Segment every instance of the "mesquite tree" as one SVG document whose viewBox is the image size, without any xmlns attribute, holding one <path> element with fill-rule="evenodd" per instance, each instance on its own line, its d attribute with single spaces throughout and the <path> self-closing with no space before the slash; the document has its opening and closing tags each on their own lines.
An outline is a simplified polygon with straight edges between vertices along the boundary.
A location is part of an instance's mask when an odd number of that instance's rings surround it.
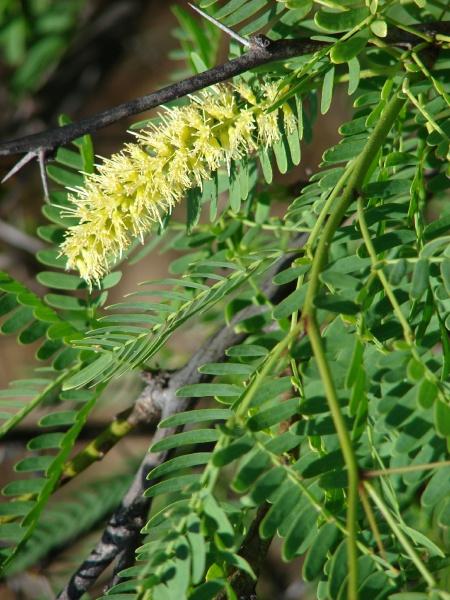
<svg viewBox="0 0 450 600">
<path fill-rule="evenodd" d="M 449 600 L 450 494 L 450 343 L 450 225 L 448 167 L 450 126 L 450 24 L 445 0 L 347 0 L 340 2 L 308 0 L 200 0 L 201 16 L 178 3 L 181 46 L 192 75 L 156 92 L 72 124 L 63 117 L 58 128 L 0 145 L 0 155 L 24 154 L 20 164 L 37 158 L 44 176 L 46 224 L 37 231 L 49 246 L 36 254 L 44 269 L 36 278 L 49 292 L 40 297 L 4 272 L 0 276 L 2 332 L 36 344 L 36 374 L 1 391 L 0 435 L 10 432 L 40 405 L 50 406 L 15 470 L 22 474 L 2 490 L 9 500 L 0 504 L 2 576 L 19 573 L 86 533 L 103 517 L 108 519 L 100 540 L 68 580 L 58 599 L 79 599 L 112 562 L 113 566 L 103 598 L 170 600 L 257 597 L 258 583 L 271 542 L 285 562 L 303 556 L 300 577 L 319 599 Z M 109 472 L 88 495 L 81 492 L 69 502 L 50 502 L 54 493 L 100 458 L 142 422 L 156 427 L 150 449 L 137 470 L 120 477 Z M 319 169 L 302 185 L 284 185 L 277 175 L 296 168 L 306 144 L 313 142 L 312 125 L 329 109 L 336 89 L 348 90 L 353 116 L 339 127 L 341 142 L 327 149 Z M 112 383 L 131 371 L 144 376 L 146 386 L 125 411 L 80 452 L 72 450 L 100 397 L 110 393 Z M 120 302 L 108 306 L 107 294 L 131 263 L 155 260 L 158 251 L 177 250 L 167 280 L 147 281 Z M 158 117 L 136 123 L 123 149 L 95 165 L 91 134 L 104 125 L 160 105 Z M 215 332 L 178 371 L 154 367 L 172 334 L 182 327 L 193 332 L 206 319 Z M 216 66 L 220 36 L 230 35 L 229 61 Z M 186 205 L 185 221 L 172 217 L 174 206 Z"/>
</svg>

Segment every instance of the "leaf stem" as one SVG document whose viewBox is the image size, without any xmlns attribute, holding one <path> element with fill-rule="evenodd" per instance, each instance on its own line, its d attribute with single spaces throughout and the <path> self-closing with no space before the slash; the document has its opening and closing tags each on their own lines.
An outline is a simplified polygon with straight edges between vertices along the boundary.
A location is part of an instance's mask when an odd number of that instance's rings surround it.
<svg viewBox="0 0 450 600">
<path fill-rule="evenodd" d="M 348 534 L 348 567 L 349 571 L 348 600 L 358 600 L 357 538 L 357 514 L 359 475 L 358 465 L 348 430 L 341 411 L 330 367 L 327 360 L 318 322 L 314 302 L 320 288 L 320 275 L 326 266 L 328 259 L 329 249 L 332 239 L 344 216 L 347 209 L 360 189 L 369 170 L 397 117 L 406 101 L 396 94 L 391 98 L 369 138 L 360 156 L 356 159 L 342 195 L 336 204 L 323 230 L 314 257 L 303 312 L 303 319 L 305 330 L 309 337 L 323 383 L 328 403 L 339 440 L 348 472 L 347 526 Z"/>
<path fill-rule="evenodd" d="M 381 267 L 376 269 L 376 273 L 381 282 L 385 292 L 402 327 L 405 339 L 408 345 L 412 346 L 414 341 L 414 335 L 410 327 L 408 322 L 402 312 L 395 295 Z M 357 202 L 357 211 L 359 224 L 364 242 L 372 262 L 372 267 L 378 264 L 379 260 L 372 242 L 370 234 L 364 215 L 364 209 L 361 196 Z"/>
<path fill-rule="evenodd" d="M 372 485 L 365 481 L 363 484 L 368 493 L 388 524 L 407 554 L 408 554 L 412 561 L 427 583 L 429 587 L 433 588 L 436 584 L 434 578 L 423 563 L 413 547 L 407 538 L 398 526 L 391 514 L 388 508 L 380 496 L 376 492 Z"/>
<path fill-rule="evenodd" d="M 370 470 L 364 471 L 361 476 L 362 479 L 370 479 L 378 477 L 382 477 L 391 475 L 400 474 L 411 472 L 424 471 L 436 469 L 443 468 L 450 466 L 450 460 L 445 461 L 441 461 L 433 462 L 425 464 L 413 465 L 384 469 Z"/>
</svg>

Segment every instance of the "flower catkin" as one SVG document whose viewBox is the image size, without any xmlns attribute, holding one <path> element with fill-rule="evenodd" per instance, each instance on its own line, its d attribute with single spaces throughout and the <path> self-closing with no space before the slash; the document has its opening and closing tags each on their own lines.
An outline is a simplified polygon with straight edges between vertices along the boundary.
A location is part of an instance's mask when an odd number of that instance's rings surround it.
<svg viewBox="0 0 450 600">
<path fill-rule="evenodd" d="M 120 257 L 136 237 L 142 240 L 153 224 L 157 222 L 183 198 L 188 189 L 198 186 L 223 164 L 230 166 L 230 161 L 239 159 L 255 150 L 260 146 L 269 147 L 280 139 L 279 117 L 283 119 L 285 129 L 291 133 L 296 125 L 295 117 L 288 104 L 270 112 L 265 112 L 277 97 L 277 85 L 265 82 L 256 93 L 244 83 L 235 85 L 217 85 L 195 97 L 186 106 L 169 109 L 161 116 L 162 124 L 149 126 L 136 134 L 137 143 L 128 143 L 122 151 L 104 160 L 95 173 L 85 176 L 85 187 L 77 189 L 70 199 L 74 206 L 70 215 L 79 218 L 79 224 L 69 228 L 60 250 L 67 258 L 67 269 L 76 269 L 92 288 L 108 271 L 110 262 Z"/>
</svg>

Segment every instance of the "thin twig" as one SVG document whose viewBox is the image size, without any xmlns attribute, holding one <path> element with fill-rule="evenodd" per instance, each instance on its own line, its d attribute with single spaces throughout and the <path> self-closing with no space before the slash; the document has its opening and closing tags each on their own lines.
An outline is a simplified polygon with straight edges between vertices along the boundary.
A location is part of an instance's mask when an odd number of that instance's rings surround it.
<svg viewBox="0 0 450 600">
<path fill-rule="evenodd" d="M 60 127 L 51 129 L 0 144 L 0 155 L 11 155 L 27 152 L 37 152 L 42 149 L 50 153 L 59 147 L 64 145 L 85 134 L 92 133 L 121 119 L 138 114 L 198 91 L 214 84 L 228 80 L 235 76 L 259 66 L 313 52 L 327 45 L 323 42 L 306 40 L 280 40 L 272 42 L 267 47 L 252 45 L 249 51 L 239 57 L 149 94 L 121 104 L 73 123 Z"/>
<path fill-rule="evenodd" d="M 397 467 L 385 469 L 363 471 L 361 475 L 361 479 L 370 479 L 387 476 L 407 473 L 412 472 L 424 471 L 437 469 L 446 467 L 450 466 L 450 460 L 445 461 L 440 461 L 424 464 L 410 465 L 401 467 Z"/>
<path fill-rule="evenodd" d="M 0 219 L 0 240 L 5 243 L 13 247 L 34 255 L 38 251 L 44 248 L 44 243 L 39 240 L 39 239 L 29 235 L 10 224 Z"/>
<path fill-rule="evenodd" d="M 249 48 L 251 47 L 251 42 L 247 39 L 241 36 L 236 32 L 225 25 L 193 4 L 188 1 L 188 5 L 195 11 L 203 17 L 212 23 L 217 27 L 223 31 L 228 35 L 233 38 L 237 41 L 242 45 Z"/>
<path fill-rule="evenodd" d="M 0 144 L 0 155 L 7 156 L 16 154 L 33 152 L 37 154 L 41 149 L 49 155 L 60 147 L 87 133 L 92 133 L 121 119 L 135 115 L 195 92 L 217 83 L 225 81 L 259 66 L 315 52 L 330 44 L 308 38 L 271 41 L 264 37 L 268 45 L 253 43 L 248 52 L 237 58 L 149 94 L 121 104 L 70 124 L 9 141 Z M 419 39 L 413 34 L 392 28 L 385 41 L 394 45 L 413 45 Z M 418 32 L 423 30 L 434 39 L 437 34 L 450 34 L 450 21 L 416 25 Z"/>
</svg>

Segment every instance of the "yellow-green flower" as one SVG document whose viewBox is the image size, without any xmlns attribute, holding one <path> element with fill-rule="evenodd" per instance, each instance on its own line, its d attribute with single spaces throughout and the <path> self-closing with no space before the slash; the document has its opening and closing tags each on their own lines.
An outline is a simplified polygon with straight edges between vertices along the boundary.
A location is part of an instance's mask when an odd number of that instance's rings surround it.
<svg viewBox="0 0 450 600">
<path fill-rule="evenodd" d="M 277 85 L 265 82 L 256 94 L 248 85 L 241 83 L 237 85 L 218 85 L 192 98 L 186 106 L 166 110 L 159 125 L 152 125 L 136 134 L 137 143 L 127 143 L 122 151 L 103 161 L 96 173 L 86 176 L 85 187 L 78 189 L 71 199 L 74 205 L 71 215 L 79 218 L 79 224 L 69 229 L 60 250 L 67 258 L 67 269 L 77 269 L 90 286 L 101 279 L 108 272 L 110 262 L 120 258 L 136 237 L 142 241 L 155 222 L 161 222 L 163 216 L 181 201 L 188 189 L 201 185 L 222 165 L 230 166 L 231 161 L 239 159 L 261 146 L 269 147 L 280 139 L 279 116 L 283 119 L 286 130 L 291 132 L 295 126 L 295 116 L 288 104 L 270 112 L 265 110 L 274 103 L 277 93 Z"/>
</svg>

